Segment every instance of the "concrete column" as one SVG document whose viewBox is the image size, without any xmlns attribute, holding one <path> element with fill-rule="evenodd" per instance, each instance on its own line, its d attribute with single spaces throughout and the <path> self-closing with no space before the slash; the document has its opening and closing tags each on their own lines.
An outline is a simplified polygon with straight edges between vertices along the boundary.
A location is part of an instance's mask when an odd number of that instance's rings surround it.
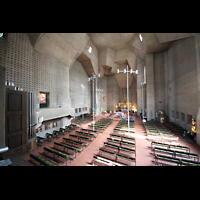
<svg viewBox="0 0 200 200">
<path fill-rule="evenodd" d="M 98 104 L 97 106 L 98 99 L 97 86 L 97 82 L 98 78 L 96 74 L 96 77 L 94 81 L 94 106 L 95 114 L 99 113 L 98 112 L 98 106 L 97 108 Z M 96 104 L 96 108 L 95 106 Z"/>
<path fill-rule="evenodd" d="M 146 62 L 147 80 L 146 88 L 147 106 L 147 119 L 148 121 L 152 119 L 156 120 L 155 119 L 155 92 L 154 81 L 155 83 L 154 76 L 154 57 L 153 53 L 149 54 L 146 54 L 145 57 Z"/>
<path fill-rule="evenodd" d="M 200 102 L 200 59 L 199 60 L 200 50 L 200 34 L 198 33 L 196 34 L 195 35 L 196 51 L 197 67 L 197 68 L 198 84 L 197 82 L 198 86 L 198 95 L 197 93 L 198 102 Z M 199 107 L 196 119 L 197 127 L 196 142 L 199 146 L 200 144 L 200 103 L 199 103 L 198 107 L 199 105 Z"/>
<path fill-rule="evenodd" d="M 1 66 L 0 67 L 0 128 L 1 126 L 0 131 L 0 147 L 5 146 L 5 80 L 6 68 Z"/>
<path fill-rule="evenodd" d="M 138 58 L 137 59 L 137 68 L 138 72 L 137 79 L 137 111 L 138 117 L 139 115 L 142 110 L 142 88 L 141 83 L 144 82 L 144 61 Z"/>
</svg>

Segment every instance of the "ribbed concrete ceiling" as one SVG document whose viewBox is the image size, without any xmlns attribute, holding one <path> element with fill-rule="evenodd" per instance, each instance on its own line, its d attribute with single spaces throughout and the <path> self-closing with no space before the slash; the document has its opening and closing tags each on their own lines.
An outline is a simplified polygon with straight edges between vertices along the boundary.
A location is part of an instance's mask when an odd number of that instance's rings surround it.
<svg viewBox="0 0 200 200">
<path fill-rule="evenodd" d="M 110 48 L 114 50 L 118 50 L 123 49 L 129 47 L 129 44 L 130 42 L 136 34 L 137 33 L 89 33 L 87 34 L 91 37 L 90 38 L 98 49 L 106 47 Z"/>
<path fill-rule="evenodd" d="M 34 49 L 57 60 L 62 63 L 71 68 L 76 59 L 80 61 L 84 67 L 89 77 L 90 75 L 99 73 L 101 74 L 101 78 L 105 75 L 109 76 L 114 74 L 121 89 L 125 87 L 124 83 L 126 78 L 126 76 L 122 74 L 116 74 L 117 69 L 120 69 L 128 65 L 132 70 L 136 70 L 136 62 L 137 58 L 144 60 L 145 58 L 145 54 L 151 53 L 155 53 L 163 51 L 167 49 L 171 42 L 176 40 L 194 36 L 194 33 L 141 33 L 142 38 L 142 42 L 139 37 L 139 33 L 27 33 L 34 48 Z M 92 53 L 89 53 L 88 50 L 91 45 L 92 49 Z M 131 77 L 129 81 L 133 80 Z M 131 82 L 128 84 L 131 85 Z M 134 79 L 134 75 L 132 75 Z"/>
</svg>

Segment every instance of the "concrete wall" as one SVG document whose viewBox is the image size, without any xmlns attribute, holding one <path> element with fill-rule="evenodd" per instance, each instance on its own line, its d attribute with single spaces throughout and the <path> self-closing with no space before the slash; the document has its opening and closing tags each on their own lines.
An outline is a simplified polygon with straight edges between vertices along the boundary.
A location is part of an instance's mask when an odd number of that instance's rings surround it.
<svg viewBox="0 0 200 200">
<path fill-rule="evenodd" d="M 25 33 L 9 33 L 6 39 L 0 39 L 0 66 L 5 67 L 6 71 L 5 81 L 12 82 L 17 87 L 23 88 L 24 91 L 35 92 L 36 94 L 38 117 L 43 117 L 44 121 L 63 117 L 69 114 L 73 115 L 75 110 L 71 108 L 71 103 L 69 89 L 69 67 L 56 60 L 33 49 L 33 47 L 27 34 Z M 49 108 L 39 109 L 39 91 L 49 92 L 50 96 L 50 102 Z M 66 120 L 64 120 L 65 125 L 69 125 L 70 121 L 66 122 Z M 37 127 L 42 124 L 38 123 Z"/>
<path fill-rule="evenodd" d="M 120 100 L 120 89 L 115 78 L 115 76 L 108 76 L 107 81 L 107 86 L 108 84 L 107 91 L 107 110 L 110 111 L 110 110 L 112 111 L 116 109 L 116 104 L 117 106 Z"/>
<path fill-rule="evenodd" d="M 144 80 L 144 71 L 145 61 L 139 58 L 137 58 L 137 67 L 138 71 L 137 80 L 137 110 L 138 116 L 142 110 L 142 88 L 141 84 Z"/>
<path fill-rule="evenodd" d="M 0 66 L 0 128 L 1 126 L 0 131 L 0 147 L 5 146 L 5 73 L 6 71 L 5 67 Z"/>
<path fill-rule="evenodd" d="M 85 111 L 85 108 L 83 113 L 87 113 L 90 112 L 91 106 L 91 88 L 90 83 L 88 80 L 88 76 L 83 67 L 81 63 L 77 59 L 74 63 L 74 64 L 70 70 L 69 75 L 70 94 L 71 100 L 71 107 L 75 109 L 76 108 L 78 108 L 87 107 L 87 111 Z M 83 98 L 82 95 L 82 89 L 81 84 L 83 84 L 85 88 L 84 91 L 84 96 Z M 81 112 L 75 113 L 75 116 L 78 116 L 82 114 L 82 109 Z M 83 99 L 84 97 L 84 100 Z M 84 105 L 83 103 L 84 102 Z"/>
<path fill-rule="evenodd" d="M 165 92 L 169 94 L 165 96 L 169 97 L 167 101 L 168 107 L 167 113 L 169 114 L 170 120 L 189 130 L 191 129 L 190 123 L 187 123 L 187 115 L 192 115 L 192 118 L 196 119 L 199 106 L 199 98 L 198 79 L 196 53 L 195 37 L 191 37 L 184 39 L 178 40 L 172 43 L 166 51 L 164 52 L 165 56 L 164 56 L 166 79 L 165 83 L 167 84 L 166 90 Z M 181 113 L 185 114 L 185 118 L 181 121 Z M 172 116 L 172 111 L 174 111 L 174 116 Z"/>
<path fill-rule="evenodd" d="M 155 111 L 157 114 L 159 110 L 164 110 L 165 108 L 165 82 L 164 59 L 164 53 L 162 52 L 160 53 L 155 53 L 154 56 L 154 63 L 155 81 Z"/>
<path fill-rule="evenodd" d="M 191 115 L 195 120 L 196 118 L 199 106 L 199 95 L 197 71 L 196 46 L 195 41 L 195 37 L 190 37 L 188 38 L 174 41 L 169 45 L 168 49 L 160 53 L 156 53 L 146 54 L 145 58 L 147 70 L 147 89 L 146 93 L 147 97 L 147 120 L 155 119 L 155 113 L 160 110 L 164 110 L 168 115 L 170 120 L 189 130 L 190 130 L 190 123 L 187 123 L 187 115 Z M 181 114 L 186 116 L 181 120 Z M 141 75 L 138 75 L 139 80 Z M 140 67 L 139 70 L 140 73 Z M 139 98 L 138 101 L 139 104 Z"/>
<path fill-rule="evenodd" d="M 68 104 L 67 101 L 69 97 L 69 68 L 54 59 L 44 55 L 34 50 L 30 42 L 28 35 L 24 33 L 9 33 L 7 39 L 0 42 L 0 46 L 2 46 L 4 51 L 3 56 L 1 60 L 1 65 L 6 67 L 6 81 L 14 83 L 16 87 L 21 87 L 25 91 L 36 92 L 37 96 L 37 107 L 39 110 L 39 91 L 50 92 L 50 108 L 54 107 L 65 106 Z"/>
<path fill-rule="evenodd" d="M 147 120 L 155 119 L 155 81 L 154 64 L 154 54 L 152 53 L 148 54 L 145 55 L 145 56 L 147 76 L 146 95 L 147 101 Z"/>
<path fill-rule="evenodd" d="M 107 111 L 107 76 L 102 77 L 104 78 L 99 78 L 97 82 L 97 89 L 99 89 L 100 88 L 102 90 L 104 91 L 97 91 L 97 108 L 98 112 L 97 113 L 101 110 L 103 111 Z M 99 98 L 100 95 L 100 100 Z"/>
<path fill-rule="evenodd" d="M 196 49 L 197 54 L 196 52 L 197 68 L 197 74 L 198 84 L 197 82 L 198 86 L 198 91 L 200 91 L 200 35 L 199 33 L 196 33 L 195 35 Z M 200 146 L 200 92 L 198 94 L 198 99 L 199 105 L 198 105 L 199 107 L 197 116 L 196 120 L 197 124 L 197 139 L 196 137 L 197 144 L 199 144 Z"/>
<path fill-rule="evenodd" d="M 137 109 L 137 82 L 135 78 L 134 77 L 131 87 L 129 89 L 129 102 L 131 102 L 134 107 L 134 109 Z M 133 108 L 129 108 L 129 109 L 133 109 Z"/>
</svg>

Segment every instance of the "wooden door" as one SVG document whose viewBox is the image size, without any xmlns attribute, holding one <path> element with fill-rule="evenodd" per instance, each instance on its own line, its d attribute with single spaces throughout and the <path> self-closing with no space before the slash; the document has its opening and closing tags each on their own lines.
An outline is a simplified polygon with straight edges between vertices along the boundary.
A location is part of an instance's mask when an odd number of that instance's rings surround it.
<svg viewBox="0 0 200 200">
<path fill-rule="evenodd" d="M 7 146 L 11 149 L 12 149 L 27 143 L 28 139 L 27 132 L 27 92 L 22 91 L 8 90 L 6 92 L 5 119 L 5 142 Z"/>
</svg>

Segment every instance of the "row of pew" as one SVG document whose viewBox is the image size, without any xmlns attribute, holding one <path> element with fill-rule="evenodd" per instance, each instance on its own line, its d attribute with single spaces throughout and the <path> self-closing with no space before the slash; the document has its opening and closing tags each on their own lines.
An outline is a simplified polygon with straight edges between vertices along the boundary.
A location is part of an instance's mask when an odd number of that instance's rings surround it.
<svg viewBox="0 0 200 200">
<path fill-rule="evenodd" d="M 115 132 L 110 134 L 103 146 L 99 148 L 99 150 L 98 154 L 93 156 L 92 166 L 129 166 L 136 165 L 136 148 L 135 139 L 133 136 L 129 137 L 124 135 L 124 134 L 115 131 Z"/>
<path fill-rule="evenodd" d="M 146 133 L 147 131 L 147 136 L 153 136 L 151 139 L 151 152 L 153 155 L 155 164 L 159 166 L 200 166 L 199 157 L 199 155 L 194 153 L 190 152 L 190 147 L 186 146 L 180 146 L 179 143 L 174 144 L 175 138 L 174 140 L 172 139 L 177 137 L 170 131 L 172 130 L 168 130 L 159 122 L 148 122 L 144 124 L 143 123 Z M 160 141 L 159 139 L 162 137 Z"/>
<path fill-rule="evenodd" d="M 163 126 L 158 122 L 154 122 L 148 121 L 145 123 L 143 123 L 143 125 L 147 135 L 147 139 L 155 141 L 155 140 L 157 141 L 161 141 L 176 142 L 178 139 L 178 137 L 177 137 L 172 133 L 170 131 L 166 130 L 164 126 Z"/>
<path fill-rule="evenodd" d="M 76 117 L 76 122 L 74 123 L 79 124 L 83 124 L 93 120 L 93 116 L 92 115 L 84 114 L 84 119 L 82 119 L 82 116 Z"/>
<path fill-rule="evenodd" d="M 30 154 L 30 162 L 36 164 L 34 165 L 51 166 L 65 165 L 67 166 L 68 161 L 72 162 L 71 161 L 76 158 L 77 155 L 83 151 L 83 149 L 87 147 L 93 140 L 95 138 L 98 136 L 98 132 L 88 129 L 79 129 L 81 130 L 77 130 L 74 132 L 75 134 L 70 133 L 69 132 L 68 137 L 64 137 L 62 138 L 62 142 L 54 142 L 52 147 L 43 147 L 43 153 L 40 155 L 36 155 Z M 64 132 L 64 134 L 68 133 L 69 131 L 64 130 L 60 130 L 60 133 L 57 134 L 61 134 L 61 132 Z M 73 129 L 78 127 L 74 125 Z"/>
<path fill-rule="evenodd" d="M 96 122 L 95 123 L 94 125 L 95 129 L 100 130 L 98 131 L 103 131 L 112 123 L 112 119 L 104 118 L 101 119 Z M 93 124 L 91 124 L 87 126 L 91 127 L 89 128 L 93 128 Z"/>
<path fill-rule="evenodd" d="M 178 125 L 173 122 L 168 122 L 164 123 L 165 128 L 170 131 L 178 135 L 182 135 L 184 132 L 185 130 L 187 133 L 187 130 Z"/>
<path fill-rule="evenodd" d="M 115 126 L 114 132 L 124 133 L 128 133 L 127 129 L 128 127 L 128 122 L 126 121 L 119 121 L 119 122 L 116 127 Z M 129 129 L 130 127 L 129 133 L 135 133 L 134 123 L 132 122 L 130 123 L 129 124 Z"/>
<path fill-rule="evenodd" d="M 168 165 L 187 166 L 200 166 L 199 157 L 199 155 L 194 153 L 192 153 L 190 152 L 190 148 L 186 146 L 172 145 L 163 143 L 155 142 L 152 141 L 151 144 L 151 148 L 153 156 L 154 156 L 155 162 L 158 165 Z"/>
<path fill-rule="evenodd" d="M 60 137 L 61 135 L 65 135 L 66 133 L 72 131 L 70 130 L 74 130 L 79 127 L 75 124 L 71 124 L 67 126 L 64 127 L 66 128 L 60 128 L 60 130 L 59 131 L 55 130 L 54 129 L 52 133 L 47 132 L 45 136 L 46 137 L 37 136 L 37 145 L 41 146 L 46 144 L 44 143 L 46 142 L 50 142 L 55 139 Z"/>
</svg>

